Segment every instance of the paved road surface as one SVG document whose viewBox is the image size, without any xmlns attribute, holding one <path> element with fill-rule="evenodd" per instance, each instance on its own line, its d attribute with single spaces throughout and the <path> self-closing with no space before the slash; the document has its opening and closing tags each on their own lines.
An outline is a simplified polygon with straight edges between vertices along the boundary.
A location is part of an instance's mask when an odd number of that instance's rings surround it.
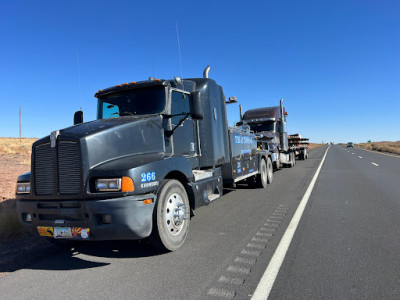
<svg viewBox="0 0 400 300">
<path fill-rule="evenodd" d="M 173 253 L 161 254 L 142 242 L 111 242 L 77 246 L 73 249 L 49 254 L 49 258 L 0 279 L 0 294 L 2 299 L 74 299 L 107 299 L 111 298 L 132 299 L 250 299 L 315 172 L 327 148 L 323 147 L 311 151 L 309 160 L 298 162 L 294 169 L 284 169 L 274 173 L 274 182 L 266 189 L 249 189 L 244 185 L 232 190 L 226 190 L 226 195 L 206 207 L 200 208 L 192 220 L 189 236 L 183 248 Z M 312 194 L 271 293 L 269 299 L 304 299 L 327 298 L 338 299 L 361 298 L 400 299 L 399 239 L 396 232 L 400 227 L 398 215 L 400 202 L 400 159 L 355 149 L 350 152 L 338 146 L 331 146 Z"/>
<path fill-rule="evenodd" d="M 400 157 L 389 156 L 359 149 L 331 146 L 322 170 L 298 229 L 269 298 L 272 299 L 400 299 L 400 240 L 399 236 L 400 222 Z"/>
</svg>

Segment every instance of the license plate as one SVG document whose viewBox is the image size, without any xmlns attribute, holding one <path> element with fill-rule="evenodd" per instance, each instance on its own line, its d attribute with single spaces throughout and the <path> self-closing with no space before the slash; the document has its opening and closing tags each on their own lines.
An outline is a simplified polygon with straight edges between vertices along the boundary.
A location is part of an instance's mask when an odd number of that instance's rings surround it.
<svg viewBox="0 0 400 300">
<path fill-rule="evenodd" d="M 70 227 L 54 227 L 54 238 L 73 238 L 72 231 Z"/>
<path fill-rule="evenodd" d="M 42 236 L 53 237 L 56 239 L 90 239 L 90 228 L 72 227 L 48 227 L 38 226 L 37 228 L 40 235 Z"/>
</svg>

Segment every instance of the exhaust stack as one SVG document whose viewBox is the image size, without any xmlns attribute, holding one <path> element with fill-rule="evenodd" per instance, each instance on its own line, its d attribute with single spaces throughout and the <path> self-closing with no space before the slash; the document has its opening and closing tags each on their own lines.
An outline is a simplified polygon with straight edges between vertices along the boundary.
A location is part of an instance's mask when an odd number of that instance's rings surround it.
<svg viewBox="0 0 400 300">
<path fill-rule="evenodd" d="M 285 119 L 283 105 L 283 98 L 281 98 L 280 101 L 280 108 L 282 121 L 286 120 Z"/>
<path fill-rule="evenodd" d="M 203 74 L 203 78 L 209 78 L 208 75 L 210 70 L 210 66 L 209 65 L 204 69 Z"/>
</svg>

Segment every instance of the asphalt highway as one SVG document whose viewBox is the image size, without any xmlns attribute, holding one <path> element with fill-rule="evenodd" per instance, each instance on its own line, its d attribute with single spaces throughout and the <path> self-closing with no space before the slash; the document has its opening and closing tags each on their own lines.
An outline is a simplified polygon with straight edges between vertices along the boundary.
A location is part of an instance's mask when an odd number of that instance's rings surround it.
<svg viewBox="0 0 400 300">
<path fill-rule="evenodd" d="M 226 189 L 223 197 L 196 211 L 196 216 L 191 220 L 189 236 L 182 248 L 172 253 L 161 253 L 154 250 L 145 242 L 107 242 L 83 244 L 70 249 L 49 253 L 48 257 L 39 262 L 0 278 L 0 299 L 94 299 L 250 299 L 253 295 L 321 161 L 328 147 L 324 146 L 311 151 L 308 161 L 298 161 L 294 169 L 286 168 L 274 173 L 274 182 L 266 189 L 250 189 L 245 185 L 240 185 L 235 189 Z M 326 158 L 269 295 L 269 299 L 400 299 L 399 231 L 400 225 L 400 158 L 352 148 L 348 149 L 334 145 L 329 147 Z"/>
</svg>

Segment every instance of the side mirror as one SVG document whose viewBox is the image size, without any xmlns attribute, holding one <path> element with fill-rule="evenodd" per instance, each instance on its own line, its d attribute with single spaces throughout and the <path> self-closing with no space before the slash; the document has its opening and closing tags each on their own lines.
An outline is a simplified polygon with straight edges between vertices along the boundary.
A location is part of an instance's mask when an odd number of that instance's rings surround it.
<svg viewBox="0 0 400 300">
<path fill-rule="evenodd" d="M 199 91 L 195 91 L 190 94 L 190 107 L 191 115 L 194 120 L 199 120 L 203 119 L 202 105 L 201 104 L 200 93 Z"/>
<path fill-rule="evenodd" d="M 74 125 L 80 124 L 83 123 L 83 111 L 76 111 L 74 114 Z"/>
</svg>

